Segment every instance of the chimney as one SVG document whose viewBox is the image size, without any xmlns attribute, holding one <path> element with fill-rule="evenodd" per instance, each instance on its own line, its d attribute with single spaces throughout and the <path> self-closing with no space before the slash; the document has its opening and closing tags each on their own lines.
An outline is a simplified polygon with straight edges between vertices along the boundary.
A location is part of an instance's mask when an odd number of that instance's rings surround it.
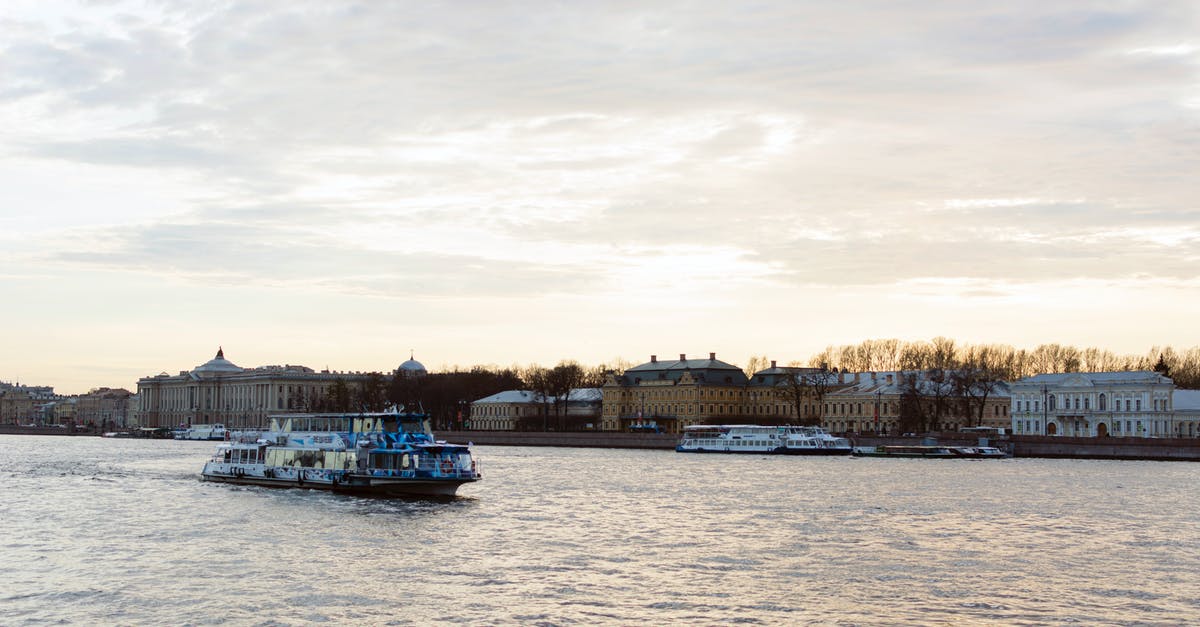
<svg viewBox="0 0 1200 627">
<path fill-rule="evenodd" d="M 716 356 L 715 352 L 710 352 L 709 357 L 710 360 L 716 360 Z"/>
<path fill-rule="evenodd" d="M 771 369 L 775 369 L 777 367 L 776 364 L 776 360 L 772 360 L 770 363 L 771 365 Z"/>
<path fill-rule="evenodd" d="M 656 355 L 651 355 L 650 360 L 651 363 L 657 363 L 657 359 Z"/>
<path fill-rule="evenodd" d="M 886 381 L 887 385 L 891 386 L 893 383 L 893 374 L 889 372 L 886 376 Z"/>
<path fill-rule="evenodd" d="M 860 381 L 860 373 L 856 371 L 853 376 L 854 376 L 853 381 L 854 384 L 858 384 Z"/>
<path fill-rule="evenodd" d="M 874 371 L 870 373 L 871 377 L 871 380 L 872 384 L 878 383 L 877 382 L 877 375 Z"/>
<path fill-rule="evenodd" d="M 686 361 L 686 354 L 681 352 L 679 360 L 682 361 Z"/>
</svg>

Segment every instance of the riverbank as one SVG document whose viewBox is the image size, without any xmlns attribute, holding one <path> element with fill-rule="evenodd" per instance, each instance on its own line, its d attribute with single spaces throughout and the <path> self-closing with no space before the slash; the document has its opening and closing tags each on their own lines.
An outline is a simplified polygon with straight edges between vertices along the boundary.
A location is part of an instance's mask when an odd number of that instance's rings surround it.
<svg viewBox="0 0 1200 627">
<path fill-rule="evenodd" d="M 102 434 L 98 429 L 77 428 L 73 429 L 65 426 L 27 426 L 8 424 L 0 424 L 0 434 L 27 435 L 81 436 L 98 436 Z"/>
<path fill-rule="evenodd" d="M 1200 461 L 1200 439 L 1116 438 L 1078 438 L 1055 436 L 1009 436 L 991 439 L 987 442 L 1010 453 L 1015 457 L 1087 459 L 1181 461 Z M 602 432 L 512 432 L 490 431 L 438 431 L 437 438 L 452 442 L 496 446 L 520 446 L 673 450 L 680 436 L 671 434 Z M 100 436 L 99 430 L 0 425 L 0 434 L 76 436 Z M 923 444 L 927 437 L 884 437 L 858 436 L 851 438 L 855 446 L 904 445 Z M 932 436 L 937 443 L 952 446 L 973 446 L 980 443 L 978 437 L 956 433 L 944 433 Z"/>
</svg>

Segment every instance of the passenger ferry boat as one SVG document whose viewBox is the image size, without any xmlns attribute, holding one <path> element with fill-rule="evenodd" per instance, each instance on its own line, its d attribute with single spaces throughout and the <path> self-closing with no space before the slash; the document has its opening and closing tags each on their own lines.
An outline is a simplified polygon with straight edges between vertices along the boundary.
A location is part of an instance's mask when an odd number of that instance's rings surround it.
<svg viewBox="0 0 1200 627">
<path fill-rule="evenodd" d="M 227 436 L 227 430 L 223 424 L 196 424 L 176 433 L 175 439 L 184 440 L 224 440 Z"/>
<path fill-rule="evenodd" d="M 202 472 L 203 480 L 248 485 L 320 489 L 343 493 L 392 497 L 401 496 L 454 496 L 459 486 L 482 478 L 468 446 L 434 440 L 426 414 L 388 412 L 359 414 L 292 414 L 271 417 L 269 430 L 232 432 L 229 442 L 221 444 Z"/>
<path fill-rule="evenodd" d="M 849 455 L 853 449 L 849 440 L 831 435 L 821 428 L 814 426 L 711 425 L 685 426 L 681 441 L 676 448 L 676 452 L 705 453 L 744 453 L 798 455 Z"/>
</svg>

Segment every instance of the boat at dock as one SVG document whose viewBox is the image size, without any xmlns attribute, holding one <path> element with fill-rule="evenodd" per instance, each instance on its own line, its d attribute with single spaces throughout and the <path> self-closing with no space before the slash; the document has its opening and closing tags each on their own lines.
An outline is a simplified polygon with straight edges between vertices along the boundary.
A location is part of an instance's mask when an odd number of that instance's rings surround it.
<svg viewBox="0 0 1200 627">
<path fill-rule="evenodd" d="M 854 447 L 853 455 L 861 457 L 931 458 L 936 459 L 992 459 L 1009 457 L 1007 453 L 996 447 L 984 446 L 973 446 L 969 447 L 957 446 L 929 445 L 884 445 L 880 446 L 864 446 Z"/>
<path fill-rule="evenodd" d="M 256 486 L 320 489 L 341 493 L 390 497 L 417 496 L 454 496 L 460 485 L 480 480 L 481 476 L 468 446 L 435 440 L 426 414 L 388 412 L 356 414 L 292 414 L 271 417 L 268 430 L 232 431 L 229 440 L 219 445 L 213 457 L 203 467 L 202 480 Z"/>
<path fill-rule="evenodd" d="M 196 424 L 176 433 L 175 439 L 182 440 L 201 440 L 214 441 L 227 439 L 227 430 L 224 424 L 217 424 Z"/>
<path fill-rule="evenodd" d="M 848 439 L 833 436 L 820 427 L 812 426 L 715 425 L 695 425 L 684 427 L 682 438 L 676 448 L 676 452 L 699 453 L 741 453 L 799 455 L 849 455 L 853 447 Z"/>
</svg>

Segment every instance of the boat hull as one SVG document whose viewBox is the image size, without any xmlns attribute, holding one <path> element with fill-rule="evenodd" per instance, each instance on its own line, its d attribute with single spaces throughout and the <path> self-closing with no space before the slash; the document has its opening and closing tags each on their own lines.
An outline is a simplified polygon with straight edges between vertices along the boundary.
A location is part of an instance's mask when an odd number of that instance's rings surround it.
<svg viewBox="0 0 1200 627">
<path fill-rule="evenodd" d="M 337 493 L 363 496 L 394 497 L 423 496 L 454 497 L 460 485 L 477 481 L 478 478 L 458 477 L 418 478 L 390 477 L 378 477 L 366 475 L 349 475 L 336 480 L 321 478 L 305 480 L 298 477 L 271 477 L 253 474 L 230 474 L 226 472 L 204 471 L 201 476 L 202 480 L 229 484 L 278 488 L 321 490 Z"/>
<path fill-rule="evenodd" d="M 772 449 L 745 450 L 744 448 L 734 449 L 721 449 L 687 448 L 677 447 L 675 452 L 686 453 L 729 454 L 783 455 L 790 456 L 846 456 L 851 454 L 852 449 L 846 448 L 801 448 L 779 447 Z"/>
</svg>

